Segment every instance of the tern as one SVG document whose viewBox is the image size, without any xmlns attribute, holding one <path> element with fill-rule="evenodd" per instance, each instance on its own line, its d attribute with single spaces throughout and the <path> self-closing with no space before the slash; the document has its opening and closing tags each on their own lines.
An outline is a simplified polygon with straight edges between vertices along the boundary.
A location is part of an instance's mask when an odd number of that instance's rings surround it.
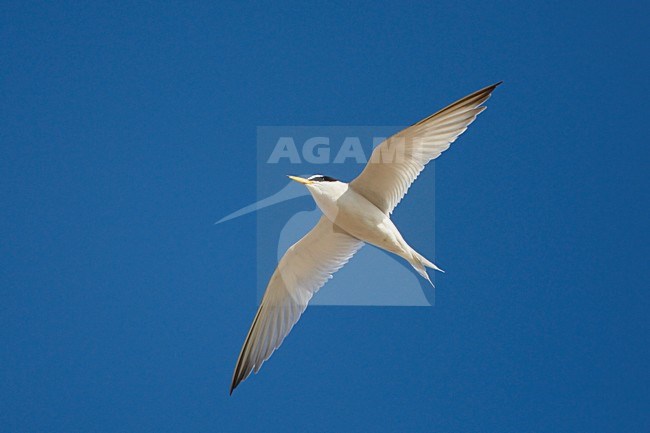
<svg viewBox="0 0 650 433">
<path fill-rule="evenodd" d="M 409 245 L 391 219 L 391 214 L 428 162 L 436 158 L 454 142 L 486 107 L 483 105 L 500 82 L 475 92 L 390 137 L 374 149 L 367 164 L 358 177 L 348 183 L 320 174 L 304 178 L 293 176 L 287 177 L 306 186 L 323 215 L 313 229 L 286 251 L 270 280 L 238 358 L 231 383 L 230 393 L 253 372 L 257 373 L 262 365 L 281 344 L 306 308 L 310 299 L 366 242 L 403 258 L 424 278 L 431 284 L 426 268 L 443 271 Z"/>
</svg>

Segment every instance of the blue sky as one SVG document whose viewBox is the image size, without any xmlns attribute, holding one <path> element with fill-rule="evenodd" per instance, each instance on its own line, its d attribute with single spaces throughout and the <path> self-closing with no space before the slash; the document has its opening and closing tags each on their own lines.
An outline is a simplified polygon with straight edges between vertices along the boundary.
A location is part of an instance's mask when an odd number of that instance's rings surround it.
<svg viewBox="0 0 650 433">
<path fill-rule="evenodd" d="M 401 4 L 330 2 L 326 5 L 206 3 L 20 2 L 0 5 L 0 141 L 0 288 L 0 423 L 7 432 L 277 431 L 600 432 L 650 430 L 648 219 L 648 2 L 464 2 Z M 438 276 L 435 308 L 320 307 L 308 310 L 284 344 L 260 372 L 228 396 L 232 368 L 256 308 L 256 218 L 254 214 L 215 227 L 215 220 L 256 200 L 256 127 L 262 125 L 408 125 L 467 93 L 504 79 L 475 125 L 435 164 L 435 259 L 447 273 Z M 432 218 L 420 209 L 432 192 L 433 172 L 424 174 L 394 214 L 406 238 L 416 239 Z"/>
</svg>

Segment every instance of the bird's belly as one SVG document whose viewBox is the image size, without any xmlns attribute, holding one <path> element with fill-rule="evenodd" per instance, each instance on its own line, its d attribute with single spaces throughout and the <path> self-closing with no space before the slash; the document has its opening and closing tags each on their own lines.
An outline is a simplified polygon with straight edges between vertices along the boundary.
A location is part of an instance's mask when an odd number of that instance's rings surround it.
<svg viewBox="0 0 650 433">
<path fill-rule="evenodd" d="M 399 255 L 403 254 L 407 247 L 405 242 L 398 230 L 389 217 L 361 195 L 349 190 L 338 199 L 336 208 L 324 213 L 331 221 L 356 238 Z"/>
</svg>

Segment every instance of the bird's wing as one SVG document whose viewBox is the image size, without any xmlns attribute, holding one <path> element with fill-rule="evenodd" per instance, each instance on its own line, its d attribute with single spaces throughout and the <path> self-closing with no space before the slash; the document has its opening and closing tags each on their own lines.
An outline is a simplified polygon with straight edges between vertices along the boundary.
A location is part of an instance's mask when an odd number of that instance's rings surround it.
<svg viewBox="0 0 650 433">
<path fill-rule="evenodd" d="M 428 162 L 436 158 L 454 142 L 486 107 L 481 105 L 490 97 L 492 92 L 500 83 L 496 83 L 467 96 L 389 138 L 375 148 L 368 163 L 360 175 L 350 183 L 351 187 L 370 201 L 387 214 L 391 213 L 407 192 L 408 189 Z"/>
<path fill-rule="evenodd" d="M 301 315 L 315 292 L 363 246 L 363 242 L 349 235 L 323 216 L 312 230 L 296 243 L 290 247 L 280 261 L 270 280 L 260 306 L 254 319 L 239 356 L 233 376 L 230 393 L 237 387 L 240 382 L 246 379 L 253 370 L 257 373 L 261 366 L 281 344 Z"/>
</svg>

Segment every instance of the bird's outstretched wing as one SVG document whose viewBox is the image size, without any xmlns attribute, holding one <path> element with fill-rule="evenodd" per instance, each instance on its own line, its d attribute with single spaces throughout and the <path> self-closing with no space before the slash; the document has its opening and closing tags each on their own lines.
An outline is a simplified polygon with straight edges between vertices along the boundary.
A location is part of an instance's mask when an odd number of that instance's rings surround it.
<svg viewBox="0 0 650 433">
<path fill-rule="evenodd" d="M 349 235 L 323 216 L 312 230 L 296 243 L 290 247 L 280 261 L 270 280 L 260 306 L 254 319 L 239 356 L 233 376 L 230 393 L 255 370 L 256 374 L 261 366 L 281 344 L 301 315 L 315 292 L 363 246 L 363 242 Z"/>
<path fill-rule="evenodd" d="M 481 105 L 490 97 L 493 90 L 501 83 L 499 82 L 471 94 L 396 134 L 383 142 L 375 148 L 368 163 L 360 175 L 350 183 L 351 187 L 370 201 L 387 214 L 391 213 L 407 192 L 409 187 L 415 180 L 428 162 L 436 158 L 454 142 L 486 107 Z"/>
</svg>

